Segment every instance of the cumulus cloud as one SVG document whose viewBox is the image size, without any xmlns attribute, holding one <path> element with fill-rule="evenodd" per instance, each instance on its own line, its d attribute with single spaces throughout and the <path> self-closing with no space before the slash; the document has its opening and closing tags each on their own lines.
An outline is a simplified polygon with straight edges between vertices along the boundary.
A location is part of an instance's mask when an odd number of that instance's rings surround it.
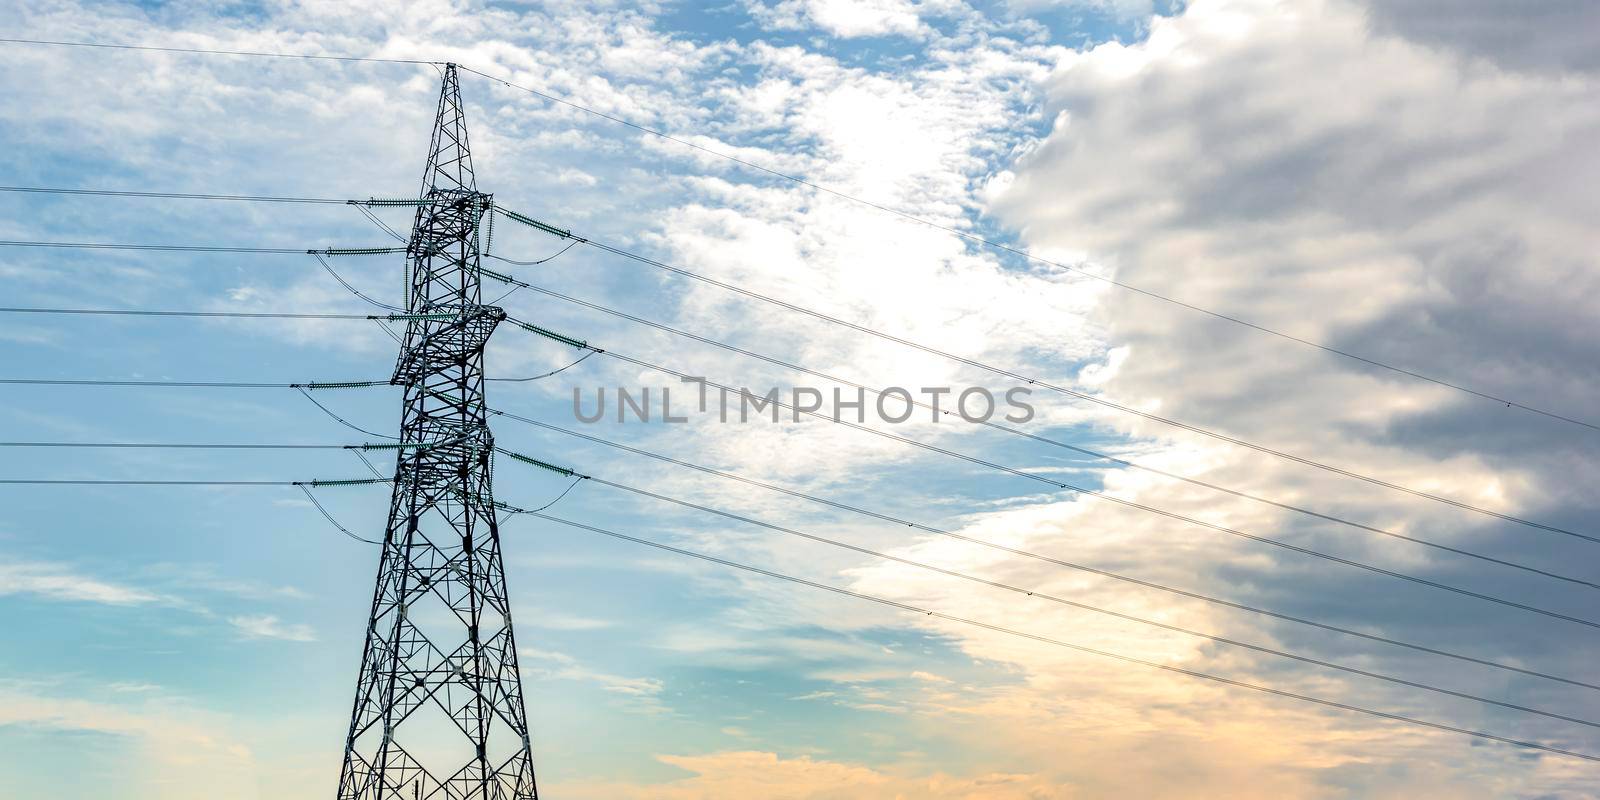
<svg viewBox="0 0 1600 800">
<path fill-rule="evenodd" d="M 1595 173 L 1596 83 L 1471 66 L 1435 48 L 1373 33 L 1364 9 L 1348 3 L 1196 2 L 1178 17 L 1154 21 L 1148 42 L 1105 45 L 1066 58 L 1047 83 L 1054 130 L 993 185 L 991 210 L 1037 250 L 1078 253 L 1117 279 L 1305 337 L 1564 411 L 1581 410 L 1596 387 L 1593 344 L 1572 337 L 1595 295 L 1593 197 L 1582 189 Z M 1129 404 L 1504 511 L 1593 525 L 1596 502 L 1576 488 L 1590 483 L 1598 466 L 1580 431 L 1421 383 L 1405 381 L 1131 294 L 1107 293 L 1094 311 L 1118 360 L 1093 376 L 1096 390 Z M 1561 628 L 1434 597 L 1081 500 L 987 515 L 980 530 L 1037 533 L 1034 546 L 1186 585 L 1228 586 L 1229 594 L 1483 653 L 1484 636 L 1511 646 L 1492 649 L 1574 674 L 1593 651 L 1572 645 Z M 1569 543 L 1345 481 L 1134 419 L 1103 414 L 1097 425 L 1161 445 L 1143 459 L 1233 486 L 1552 566 L 1570 563 Z M 1199 643 L 952 589 L 885 567 L 858 582 L 877 591 L 944 601 L 1159 661 L 1250 673 L 1372 703 L 1418 705 L 1419 699 L 1290 670 Z M 1559 587 L 1297 521 L 1278 512 L 1131 474 L 1113 474 L 1107 486 L 1118 493 L 1257 533 L 1285 532 L 1301 543 L 1567 607 L 1578 597 Z M 1353 645 L 1002 560 L 983 572 L 1212 631 L 1235 630 L 1349 658 Z M 977 653 L 1018 661 L 1044 685 L 1089 670 L 1103 698 L 1121 694 L 1113 670 L 945 626 Z M 1523 765 L 1501 754 L 1496 780 L 1561 792 L 1572 774 L 1545 761 Z M 1497 676 L 1430 667 L 1426 673 L 1493 693 L 1503 684 Z M 1343 719 L 1334 723 L 1353 734 L 1346 758 L 1394 732 Z M 1150 709 L 1168 690 L 1149 680 L 1130 685 L 1129 707 Z M 1198 720 L 1224 713 L 1204 691 L 1183 701 Z M 1417 670 L 1421 664 L 1395 653 L 1362 653 L 1388 670 Z M 1588 701 L 1547 687 L 1528 688 L 1546 707 Z M 1324 781 L 1344 786 L 1340 767 L 1299 756 Z M 1424 711 L 1447 718 L 1474 711 L 1425 703 Z M 1415 766 L 1417 755 L 1399 749 L 1387 757 Z M 1543 734 L 1579 742 L 1577 733 L 1544 729 Z M 1176 737 L 1146 747 L 1182 750 Z M 1227 714 L 1254 702 L 1231 696 Z M 1233 747 L 1219 730 L 1213 746 Z"/>
<path fill-rule="evenodd" d="M 860 2 L 849 0 L 783 0 L 769 7 L 755 2 L 751 4 L 751 11 L 768 26 L 778 29 L 804 29 L 814 27 L 843 38 L 892 35 L 913 36 L 925 31 L 922 15 L 927 9 L 942 4 L 904 0 L 867 0 Z"/>
<path fill-rule="evenodd" d="M 1600 7 L 1583 0 L 1545 0 L 1535 3 L 1468 2 L 1435 0 L 1364 0 L 1374 29 L 1379 33 L 1393 34 L 1472 59 L 1485 59 L 1503 68 L 1552 72 L 1575 71 L 1593 72 L 1600 67 Z"/>
</svg>

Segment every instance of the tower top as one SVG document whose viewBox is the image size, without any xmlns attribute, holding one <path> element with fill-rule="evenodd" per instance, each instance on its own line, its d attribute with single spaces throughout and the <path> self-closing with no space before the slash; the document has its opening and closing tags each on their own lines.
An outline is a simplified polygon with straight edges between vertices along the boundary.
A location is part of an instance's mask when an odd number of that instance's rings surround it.
<svg viewBox="0 0 1600 800">
<path fill-rule="evenodd" d="M 441 92 L 420 197 L 426 197 L 435 192 L 476 192 L 476 187 L 464 110 L 461 99 L 457 64 L 447 63 L 444 69 Z"/>
</svg>

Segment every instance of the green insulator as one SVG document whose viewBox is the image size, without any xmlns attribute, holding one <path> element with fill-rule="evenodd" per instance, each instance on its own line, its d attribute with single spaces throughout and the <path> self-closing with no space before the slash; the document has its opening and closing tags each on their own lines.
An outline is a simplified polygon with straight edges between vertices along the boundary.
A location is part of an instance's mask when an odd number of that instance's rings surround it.
<svg viewBox="0 0 1600 800">
<path fill-rule="evenodd" d="M 510 276 L 480 266 L 479 270 L 480 274 L 505 283 L 512 284 L 518 283 L 518 281 Z"/>
<path fill-rule="evenodd" d="M 575 238 L 570 231 L 554 227 L 519 213 L 496 205 L 494 209 L 512 220 L 565 239 Z"/>
<path fill-rule="evenodd" d="M 324 480 L 314 480 L 306 482 L 295 482 L 295 485 L 307 485 L 313 487 L 332 487 L 347 486 L 368 485 L 384 483 L 390 483 L 389 479 L 368 478 L 368 479 Z"/>
<path fill-rule="evenodd" d="M 389 321 L 449 321 L 458 319 L 458 316 L 453 314 L 393 314 L 384 316 L 374 315 L 369 318 L 376 319 L 383 319 Z"/>
<path fill-rule="evenodd" d="M 365 388 L 390 385 L 388 381 L 351 381 L 349 382 L 315 382 L 296 384 L 290 384 L 294 388 L 301 388 L 310 390 L 325 389 Z"/>
<path fill-rule="evenodd" d="M 566 477 L 574 477 L 575 471 L 561 467 L 512 451 L 501 448 L 495 448 L 501 453 L 515 460 L 560 474 Z"/>
<path fill-rule="evenodd" d="M 588 349 L 589 347 L 586 342 L 568 337 L 533 324 L 520 321 L 514 321 L 517 325 L 525 330 L 561 343 L 581 349 Z"/>
<path fill-rule="evenodd" d="M 427 204 L 429 201 L 422 199 L 384 199 L 373 198 L 366 200 L 350 200 L 346 202 L 352 205 L 375 206 L 418 206 Z"/>
<path fill-rule="evenodd" d="M 306 252 L 314 255 L 341 256 L 382 255 L 406 252 L 406 247 L 398 247 L 339 248 L 311 249 Z"/>
</svg>

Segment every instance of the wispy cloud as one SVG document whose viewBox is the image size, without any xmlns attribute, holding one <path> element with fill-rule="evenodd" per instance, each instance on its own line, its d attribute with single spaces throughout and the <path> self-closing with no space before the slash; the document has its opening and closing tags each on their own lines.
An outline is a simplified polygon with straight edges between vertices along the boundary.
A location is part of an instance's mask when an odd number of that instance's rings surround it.
<svg viewBox="0 0 1600 800">
<path fill-rule="evenodd" d="M 595 684 L 605 691 L 626 698 L 624 707 L 642 713 L 657 714 L 671 711 L 660 699 L 665 684 L 659 679 L 621 676 L 591 669 L 569 655 L 559 652 L 534 650 L 523 648 L 519 652 L 523 674 L 544 680 L 570 680 Z"/>
<path fill-rule="evenodd" d="M 156 603 L 162 600 L 161 596 L 146 590 L 80 573 L 65 565 L 45 562 L 28 562 L 10 561 L 0 563 L 0 595 L 29 594 L 52 600 L 86 602 L 122 606 Z"/>
<path fill-rule="evenodd" d="M 315 641 L 316 637 L 312 628 L 304 624 L 285 623 L 276 616 L 267 614 L 228 617 L 227 621 L 248 638 L 262 638 L 301 642 Z"/>
</svg>

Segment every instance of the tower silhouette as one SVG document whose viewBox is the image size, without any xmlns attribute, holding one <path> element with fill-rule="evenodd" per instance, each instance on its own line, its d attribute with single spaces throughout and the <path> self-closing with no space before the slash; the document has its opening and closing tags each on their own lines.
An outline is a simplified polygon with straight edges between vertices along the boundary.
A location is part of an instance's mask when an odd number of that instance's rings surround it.
<svg viewBox="0 0 1600 800">
<path fill-rule="evenodd" d="M 485 416 L 483 348 L 505 314 L 501 308 L 481 305 L 479 230 L 492 208 L 492 196 L 477 191 L 455 64 L 446 67 L 425 173 L 407 253 L 408 328 L 391 383 L 403 387 L 404 406 L 392 497 L 338 791 L 339 800 L 533 800 L 537 796 L 491 484 L 493 441 Z"/>
</svg>

